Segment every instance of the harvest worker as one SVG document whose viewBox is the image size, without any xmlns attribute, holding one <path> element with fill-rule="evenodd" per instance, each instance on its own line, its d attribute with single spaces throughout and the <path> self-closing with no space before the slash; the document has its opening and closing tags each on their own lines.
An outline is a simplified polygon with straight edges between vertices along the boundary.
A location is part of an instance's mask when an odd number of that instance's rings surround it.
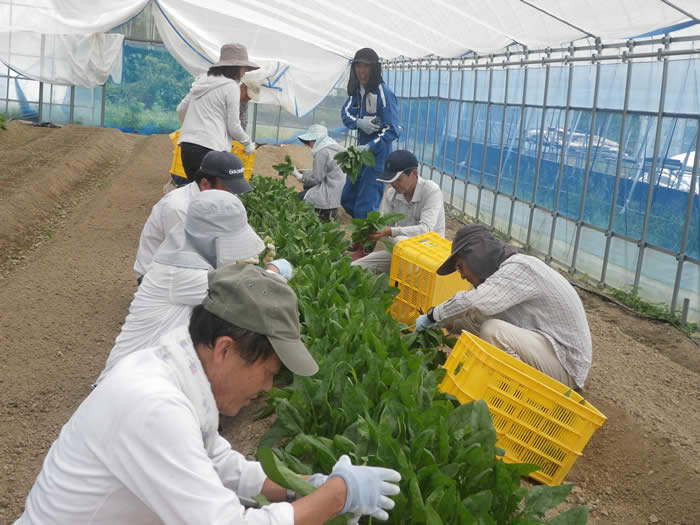
<svg viewBox="0 0 700 525">
<path fill-rule="evenodd" d="M 346 177 L 333 157 L 339 153 L 345 151 L 335 140 L 328 136 L 328 131 L 326 127 L 315 123 L 299 136 L 300 141 L 310 148 L 313 159 L 312 170 L 294 170 L 294 174 L 304 186 L 304 191 L 299 193 L 299 198 L 313 205 L 320 219 L 325 222 L 335 217 Z"/>
<path fill-rule="evenodd" d="M 128 314 L 108 358 L 105 368 L 97 380 L 98 384 L 120 360 L 131 353 L 155 345 L 161 336 L 173 329 L 187 324 L 193 307 L 201 303 L 207 295 L 207 276 L 210 271 L 231 263 L 256 262 L 265 245 L 248 223 L 246 210 L 238 198 L 225 191 L 214 190 L 200 193 L 193 198 L 189 206 L 184 222 L 173 227 L 156 253 L 150 266 L 130 305 Z M 292 268 L 289 262 L 282 258 L 268 264 L 267 269 L 281 275 L 286 279 L 291 278 Z"/>
<path fill-rule="evenodd" d="M 237 156 L 229 152 L 208 152 L 205 157 L 192 183 L 187 184 L 166 194 L 154 205 L 141 233 L 134 268 L 139 284 L 152 261 L 153 255 L 164 240 L 167 234 L 172 227 L 183 222 L 189 205 L 192 199 L 202 191 L 214 189 L 224 190 L 234 194 L 246 193 L 253 189 L 244 177 L 242 163 Z"/>
<path fill-rule="evenodd" d="M 237 43 L 221 46 L 219 61 L 210 67 L 206 73 L 197 77 L 189 92 L 177 107 L 177 114 L 182 124 L 178 141 L 181 151 L 182 164 L 188 179 L 192 181 L 206 154 L 210 151 L 230 151 L 232 140 L 240 142 L 245 148 L 245 152 L 249 154 L 255 152 L 255 145 L 242 127 L 240 119 L 240 82 L 243 75 L 248 71 L 259 69 L 258 65 L 249 61 L 246 47 Z"/>
<path fill-rule="evenodd" d="M 347 178 L 341 197 L 341 204 L 350 217 L 364 219 L 369 212 L 378 209 L 384 190 L 384 185 L 376 180 L 382 173 L 385 161 L 392 149 L 392 143 L 398 136 L 398 114 L 396 97 L 383 82 L 378 55 L 371 48 L 364 48 L 357 51 L 353 59 L 347 89 L 349 97 L 341 110 L 341 118 L 347 129 L 358 130 L 358 150 L 370 150 L 375 156 L 375 168 L 364 166 L 353 183 Z"/>
<path fill-rule="evenodd" d="M 451 255 L 437 270 L 438 275 L 446 275 L 458 270 L 462 278 L 470 282 L 474 289 L 458 292 L 450 299 L 428 310 L 427 314 L 419 316 L 416 322 L 416 330 L 422 330 L 437 323 L 446 325 L 452 332 L 464 328 L 511 355 L 571 388 L 583 388 L 592 361 L 592 342 L 584 309 L 579 297 L 568 281 L 538 258 L 518 253 L 515 248 L 497 239 L 482 225 L 466 225 L 458 232 L 452 245 Z"/>
<path fill-rule="evenodd" d="M 318 488 L 308 496 L 287 504 L 287 491 L 267 478 L 258 462 L 248 461 L 217 433 L 219 413 L 234 416 L 262 391 L 269 391 L 282 365 L 298 375 L 311 376 L 319 367 L 300 339 L 296 294 L 285 282 L 254 265 L 229 265 L 210 273 L 208 298 L 194 309 L 189 323 L 163 336 L 157 346 L 128 355 L 82 402 L 51 447 L 25 503 L 25 511 L 16 523 L 80 524 L 85 523 L 116 524 L 134 523 L 227 524 L 320 524 L 339 513 L 369 514 L 384 520 L 395 503 L 388 497 L 399 493 L 400 475 L 394 470 L 352 465 L 346 456 L 338 460 L 327 479 L 322 473 L 309 479 Z M 273 503 L 260 509 L 244 509 L 239 498 L 252 498 L 260 493 Z"/>
<path fill-rule="evenodd" d="M 406 150 L 398 150 L 391 153 L 387 158 L 383 175 L 376 180 L 391 186 L 386 192 L 380 208 L 381 215 L 399 213 L 405 216 L 396 225 L 369 235 L 368 241 L 375 242 L 388 237 L 394 244 L 404 239 L 432 231 L 444 236 L 445 227 L 444 199 L 441 189 L 435 182 L 424 179 L 418 174 L 418 161 L 412 153 Z M 351 263 L 380 273 L 389 273 L 391 265 L 391 253 L 384 250 L 378 250 L 356 259 Z"/>
</svg>

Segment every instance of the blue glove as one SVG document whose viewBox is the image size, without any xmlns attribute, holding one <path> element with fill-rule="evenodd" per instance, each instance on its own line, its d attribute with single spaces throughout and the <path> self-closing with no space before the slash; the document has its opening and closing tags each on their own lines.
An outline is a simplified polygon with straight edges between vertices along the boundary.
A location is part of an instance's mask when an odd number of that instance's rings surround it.
<svg viewBox="0 0 700 525">
<path fill-rule="evenodd" d="M 372 116 L 365 116 L 365 117 L 358 119 L 356 123 L 357 129 L 358 129 L 366 134 L 372 134 L 377 132 L 381 127 L 371 121 L 376 117 Z"/>
<path fill-rule="evenodd" d="M 320 473 L 316 473 L 312 475 L 306 480 L 308 482 L 316 488 L 318 488 L 324 484 L 325 484 L 328 478 L 328 476 Z"/>
<path fill-rule="evenodd" d="M 369 151 L 369 144 L 364 144 L 366 145 L 360 145 L 356 146 L 356 150 L 361 152 L 365 151 Z"/>
<path fill-rule="evenodd" d="M 291 279 L 293 272 L 293 266 L 285 259 L 277 259 L 268 263 L 266 266 L 274 266 L 279 272 L 279 274 L 287 280 Z"/>
<path fill-rule="evenodd" d="M 428 319 L 427 315 L 424 314 L 419 316 L 416 320 L 415 327 L 415 331 L 422 331 L 435 325 L 436 323 L 432 322 Z"/>
<path fill-rule="evenodd" d="M 344 454 L 334 466 L 328 478 L 339 477 L 346 483 L 346 499 L 345 504 L 340 514 L 349 513 L 367 515 L 380 520 L 388 520 L 387 510 L 393 509 L 395 502 L 387 496 L 394 496 L 400 493 L 399 485 L 394 484 L 401 480 L 400 474 L 394 470 L 380 467 L 362 466 L 353 466 L 348 456 Z"/>
</svg>

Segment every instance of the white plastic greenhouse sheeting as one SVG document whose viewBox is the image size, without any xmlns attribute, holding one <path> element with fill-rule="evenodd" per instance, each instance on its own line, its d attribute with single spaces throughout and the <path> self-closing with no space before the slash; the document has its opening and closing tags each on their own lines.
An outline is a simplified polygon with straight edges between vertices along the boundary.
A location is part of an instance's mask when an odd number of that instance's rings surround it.
<svg viewBox="0 0 700 525">
<path fill-rule="evenodd" d="M 158 29 L 169 51 L 192 73 L 201 72 L 216 59 L 221 45 L 233 41 L 243 42 L 248 48 L 252 58 L 265 66 L 267 89 L 263 90 L 265 103 L 276 100 L 293 113 L 303 115 L 320 102 L 343 72 L 358 47 L 373 47 L 383 58 L 435 56 L 456 56 L 472 51 L 487 53 L 502 49 L 513 42 L 533 48 L 552 46 L 586 37 L 599 37 L 605 40 L 631 37 L 700 17 L 700 1 L 694 0 L 463 0 L 384 0 L 377 2 L 362 0 L 340 1 L 307 0 L 293 4 L 284 0 L 35 0 L 30 4 L 24 0 L 0 0 L 0 32 L 29 31 L 40 34 L 87 34 L 107 31 L 127 21 L 153 1 Z M 104 70 L 109 57 L 105 56 L 103 61 L 94 60 L 96 69 Z M 12 66 L 16 58 L 2 54 Z"/>
</svg>

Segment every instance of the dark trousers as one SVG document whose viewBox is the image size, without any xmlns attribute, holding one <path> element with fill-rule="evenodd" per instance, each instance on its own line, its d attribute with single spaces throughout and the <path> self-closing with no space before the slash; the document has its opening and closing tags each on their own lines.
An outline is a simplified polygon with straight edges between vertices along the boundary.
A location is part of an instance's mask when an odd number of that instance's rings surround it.
<svg viewBox="0 0 700 525">
<path fill-rule="evenodd" d="M 181 150 L 181 157 L 183 168 L 187 176 L 188 182 L 194 181 L 195 175 L 201 165 L 203 158 L 211 149 L 206 147 L 191 143 L 184 142 L 180 144 Z"/>
<path fill-rule="evenodd" d="M 328 222 L 334 219 L 337 213 L 337 208 L 327 209 L 323 209 L 315 208 L 315 211 L 319 217 L 322 222 Z M 303 201 L 306 194 L 308 190 L 305 190 L 297 193 L 299 200 Z"/>
</svg>

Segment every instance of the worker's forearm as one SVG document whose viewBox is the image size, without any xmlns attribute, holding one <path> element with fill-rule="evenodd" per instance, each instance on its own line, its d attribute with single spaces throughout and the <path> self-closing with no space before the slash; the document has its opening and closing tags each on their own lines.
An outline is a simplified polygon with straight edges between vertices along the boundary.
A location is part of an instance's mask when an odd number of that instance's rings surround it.
<svg viewBox="0 0 700 525">
<path fill-rule="evenodd" d="M 286 489 L 277 484 L 269 479 L 265 479 L 262 487 L 261 494 L 271 502 L 282 502 L 287 500 L 286 493 Z"/>
<path fill-rule="evenodd" d="M 294 523 L 311 525 L 322 524 L 340 512 L 345 504 L 346 494 L 346 489 L 345 482 L 340 477 L 334 477 L 313 492 L 309 495 L 296 501 L 292 504 L 294 509 Z"/>
</svg>

